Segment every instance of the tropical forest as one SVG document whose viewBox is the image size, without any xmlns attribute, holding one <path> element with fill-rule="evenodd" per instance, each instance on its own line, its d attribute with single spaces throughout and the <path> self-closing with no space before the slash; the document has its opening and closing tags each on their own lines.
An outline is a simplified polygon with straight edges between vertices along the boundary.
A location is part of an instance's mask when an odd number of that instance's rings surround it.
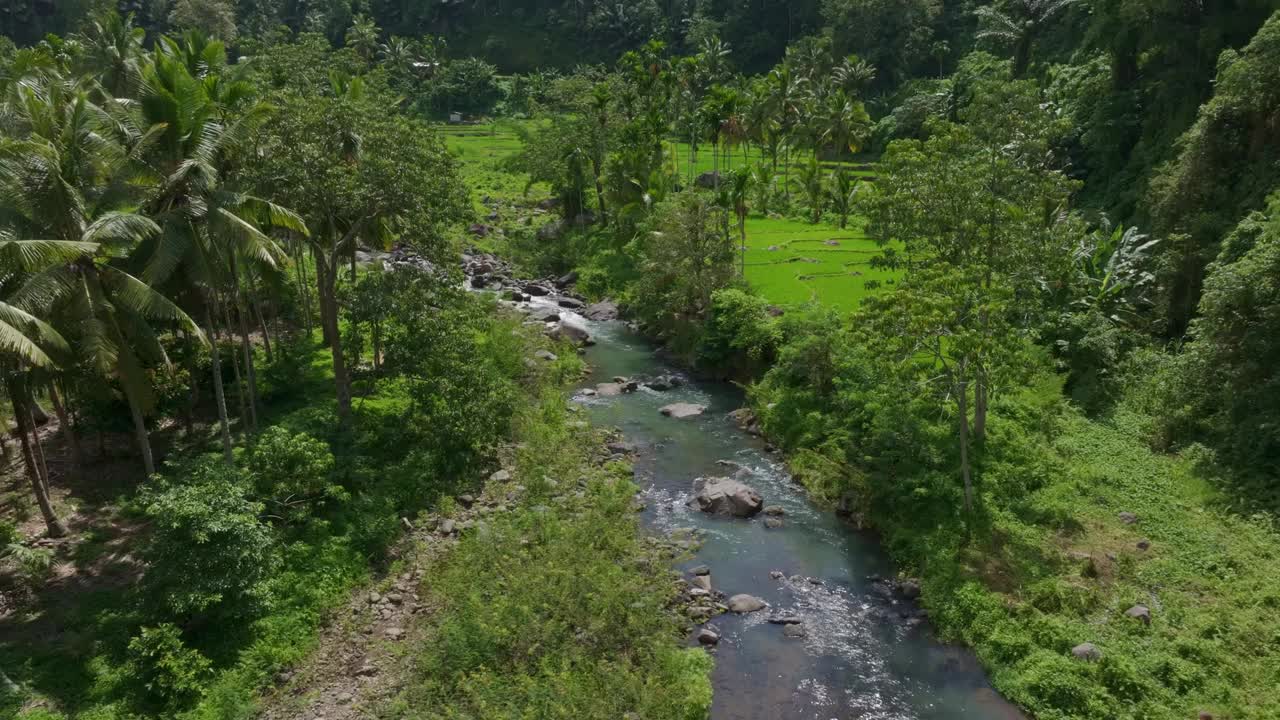
<svg viewBox="0 0 1280 720">
<path fill-rule="evenodd" d="M 0 718 L 19 720 L 1280 720 L 1280 0 L 0 0 Z"/>
</svg>

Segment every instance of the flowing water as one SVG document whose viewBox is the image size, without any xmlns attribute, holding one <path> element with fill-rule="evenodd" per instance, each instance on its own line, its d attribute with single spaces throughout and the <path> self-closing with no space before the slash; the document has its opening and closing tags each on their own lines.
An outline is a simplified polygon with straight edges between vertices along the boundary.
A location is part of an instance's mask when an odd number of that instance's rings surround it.
<svg viewBox="0 0 1280 720">
<path fill-rule="evenodd" d="M 676 390 L 660 393 L 648 389 L 613 397 L 576 395 L 597 426 L 617 426 L 637 448 L 636 478 L 644 493 L 646 522 L 660 531 L 695 527 L 705 541 L 687 566 L 707 564 L 715 589 L 730 595 L 747 592 L 769 602 L 769 610 L 739 616 L 728 614 L 710 620 L 722 636 L 715 653 L 713 718 L 720 720 L 866 720 L 953 719 L 1008 720 L 1024 716 L 992 690 L 972 653 L 933 640 L 928 625 L 914 618 L 917 609 L 875 580 L 894 571 L 873 537 L 852 529 L 830 512 L 815 508 L 791 480 L 778 457 L 765 451 L 763 442 L 738 430 L 725 414 L 741 406 L 743 394 L 733 385 L 692 380 Z M 736 462 L 751 472 L 745 480 L 761 494 L 765 504 L 785 507 L 784 528 L 766 529 L 760 517 L 750 520 L 708 516 L 687 507 L 695 477 L 732 475 L 718 460 Z M 591 322 L 573 318 L 589 329 L 597 343 L 586 352 L 592 371 L 583 388 L 621 376 L 641 378 L 676 372 L 656 358 L 651 345 L 618 322 Z M 804 618 L 807 638 L 783 637 L 783 626 L 767 623 L 769 614 L 790 611 Z M 704 415 L 685 419 L 663 417 L 658 408 L 677 401 L 707 405 Z"/>
</svg>

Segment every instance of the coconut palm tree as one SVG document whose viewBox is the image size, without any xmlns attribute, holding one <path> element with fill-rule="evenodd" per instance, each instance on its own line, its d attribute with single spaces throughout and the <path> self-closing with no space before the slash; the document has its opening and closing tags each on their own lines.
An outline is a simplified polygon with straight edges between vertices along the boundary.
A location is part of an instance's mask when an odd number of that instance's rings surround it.
<svg viewBox="0 0 1280 720">
<path fill-rule="evenodd" d="M 83 63 L 85 72 L 96 77 L 98 83 L 111 97 L 129 97 L 139 81 L 141 62 L 144 52 L 145 30 L 135 26 L 133 13 L 123 16 L 113 10 L 107 10 L 96 15 L 79 37 L 86 51 Z"/>
<path fill-rule="evenodd" d="M 858 178 L 841 165 L 830 175 L 827 190 L 828 197 L 832 208 L 839 217 L 839 227 L 845 230 L 849 217 L 853 211 L 857 194 L 859 187 Z"/>
<path fill-rule="evenodd" d="M 1008 4 L 1009 10 L 1005 11 L 990 5 L 981 7 L 975 11 L 981 25 L 976 37 L 980 39 L 990 39 L 1013 48 L 1014 77 L 1023 76 L 1029 64 L 1031 49 L 1039 34 L 1045 30 L 1052 19 L 1077 0 L 1011 0 Z"/>
</svg>

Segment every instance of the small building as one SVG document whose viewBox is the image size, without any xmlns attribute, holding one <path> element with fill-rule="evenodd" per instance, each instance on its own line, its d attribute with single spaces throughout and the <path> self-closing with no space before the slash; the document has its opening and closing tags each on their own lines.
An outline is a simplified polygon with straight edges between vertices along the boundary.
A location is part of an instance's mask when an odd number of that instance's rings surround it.
<svg viewBox="0 0 1280 720">
<path fill-rule="evenodd" d="M 451 112 L 449 115 L 449 124 L 459 124 L 463 122 L 463 117 L 461 113 L 455 112 Z"/>
</svg>

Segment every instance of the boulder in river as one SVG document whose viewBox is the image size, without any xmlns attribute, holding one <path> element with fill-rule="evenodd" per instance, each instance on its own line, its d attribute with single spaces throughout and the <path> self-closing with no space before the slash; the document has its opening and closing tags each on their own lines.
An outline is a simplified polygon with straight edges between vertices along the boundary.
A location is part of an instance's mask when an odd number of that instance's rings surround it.
<svg viewBox="0 0 1280 720">
<path fill-rule="evenodd" d="M 784 525 L 784 521 L 780 518 L 771 516 L 764 519 L 764 526 L 769 529 L 781 529 Z"/>
<path fill-rule="evenodd" d="M 779 505 L 771 505 L 763 508 L 763 512 L 767 515 L 774 516 L 782 516 L 786 514 L 784 508 Z"/>
<path fill-rule="evenodd" d="M 598 321 L 607 321 L 617 319 L 619 312 L 618 306 L 610 300 L 605 300 L 600 302 L 591 304 L 587 306 L 582 310 L 581 314 L 588 319 Z"/>
<path fill-rule="evenodd" d="M 783 631 L 784 637 L 799 638 L 803 638 L 807 636 L 807 630 L 803 624 L 789 624 L 784 626 Z"/>
<path fill-rule="evenodd" d="M 733 596 L 728 599 L 728 607 L 731 612 L 742 614 L 754 612 L 761 610 L 767 607 L 767 603 L 757 597 L 747 594 L 739 594 Z"/>
<path fill-rule="evenodd" d="M 759 493 L 749 486 L 737 480 L 729 478 L 701 478 L 695 482 L 696 492 L 694 499 L 697 508 L 706 513 L 731 515 L 737 517 L 751 517 L 760 512 L 762 507 L 762 501 Z"/>
<path fill-rule="evenodd" d="M 538 297 L 550 295 L 552 290 L 541 284 L 537 283 L 526 283 L 522 288 L 524 292 L 529 295 Z"/>
<path fill-rule="evenodd" d="M 561 297 L 557 299 L 557 304 L 561 307 L 576 310 L 584 307 L 584 303 L 581 301 L 571 297 Z"/>
<path fill-rule="evenodd" d="M 577 282 L 579 275 L 577 271 L 572 271 L 558 278 L 555 282 L 557 287 L 563 289 Z"/>
<path fill-rule="evenodd" d="M 586 329 L 574 322 L 562 319 L 558 326 L 551 332 L 552 336 L 561 339 L 566 339 L 578 345 L 590 345 L 594 342 Z"/>
<path fill-rule="evenodd" d="M 660 413 L 665 416 L 677 419 L 681 419 L 700 415 L 706 410 L 706 406 L 697 404 L 687 403 L 675 403 L 660 408 Z"/>
<path fill-rule="evenodd" d="M 697 639 L 700 644 L 708 646 L 712 646 L 718 644 L 720 637 L 716 632 L 707 628 L 702 628 L 697 635 Z"/>
</svg>

